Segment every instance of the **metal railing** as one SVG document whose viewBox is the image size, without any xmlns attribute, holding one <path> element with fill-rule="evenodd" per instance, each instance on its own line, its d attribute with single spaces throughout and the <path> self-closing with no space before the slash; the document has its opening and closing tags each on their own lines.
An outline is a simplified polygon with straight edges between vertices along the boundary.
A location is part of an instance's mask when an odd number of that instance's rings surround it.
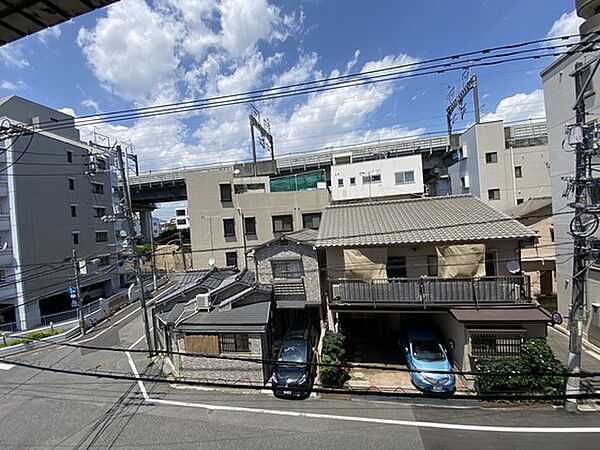
<svg viewBox="0 0 600 450">
<path fill-rule="evenodd" d="M 450 306 L 465 305 L 478 307 L 489 305 L 525 303 L 530 301 L 529 277 L 524 276 L 498 276 L 500 277 L 470 278 L 456 278 L 448 279 L 425 277 L 415 279 L 335 280 L 330 280 L 330 304 L 357 304 L 370 305 L 374 307 L 395 305 Z"/>
<path fill-rule="evenodd" d="M 18 327 L 17 322 L 12 322 L 8 323 L 4 323 L 0 324 L 0 332 L 14 332 L 18 330 Z"/>
<path fill-rule="evenodd" d="M 74 319 L 78 317 L 78 309 L 76 308 L 70 310 L 43 316 L 40 319 L 43 326 L 49 325 L 50 323 L 54 323 L 54 324 L 67 321 Z M 83 306 L 83 310 L 84 316 L 96 311 L 100 308 L 100 300 L 95 301 Z"/>
</svg>

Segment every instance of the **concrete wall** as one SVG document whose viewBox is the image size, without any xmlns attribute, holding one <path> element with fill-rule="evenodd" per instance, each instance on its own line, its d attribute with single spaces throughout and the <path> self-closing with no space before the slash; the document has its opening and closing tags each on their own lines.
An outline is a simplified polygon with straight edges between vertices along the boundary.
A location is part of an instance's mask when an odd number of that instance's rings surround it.
<svg viewBox="0 0 600 450">
<path fill-rule="evenodd" d="M 174 356 L 179 376 L 201 381 L 239 383 L 258 385 L 263 385 L 266 380 L 266 375 L 268 372 L 261 363 L 213 358 L 181 356 Z M 266 343 L 266 339 L 263 335 L 257 334 L 249 334 L 250 352 L 241 354 L 227 353 L 222 354 L 219 356 L 238 356 L 260 358 L 269 358 L 269 355 L 263 355 L 263 349 Z M 178 351 L 184 352 L 189 350 L 185 349 L 184 338 L 177 339 Z"/>
<path fill-rule="evenodd" d="M 225 252 L 236 251 L 238 256 L 238 265 L 244 268 L 242 217 L 254 217 L 256 221 L 256 235 L 246 237 L 246 244 L 248 251 L 257 246 L 278 237 L 273 231 L 272 215 L 291 214 L 293 218 L 293 229 L 298 230 L 303 228 L 302 213 L 320 212 L 329 201 L 329 195 L 327 189 L 290 192 L 248 192 L 232 195 L 232 202 L 224 203 L 220 201 L 219 183 L 231 183 L 233 189 L 234 178 L 232 169 L 190 172 L 186 176 L 188 199 L 188 211 L 191 233 L 194 268 L 207 268 L 209 258 L 214 258 L 216 266 L 226 266 Z M 234 218 L 236 232 L 234 237 L 224 237 L 223 218 Z M 265 177 L 257 177 L 264 182 Z M 249 268 L 252 262 L 249 257 Z"/>
<path fill-rule="evenodd" d="M 423 178 L 423 171 L 421 155 L 410 155 L 401 157 L 347 164 L 334 165 L 331 169 L 331 186 L 332 200 L 337 201 L 375 198 L 391 196 L 422 195 L 424 191 Z M 395 179 L 395 172 L 414 171 L 414 182 L 410 183 L 396 184 Z M 362 175 L 370 173 L 377 173 L 381 175 L 381 182 L 375 183 L 363 183 Z M 339 186 L 338 180 L 342 180 L 344 186 Z M 350 182 L 351 176 L 355 181 L 354 186 Z"/>
<path fill-rule="evenodd" d="M 268 284 L 272 282 L 273 278 L 271 262 L 274 259 L 280 260 L 288 258 L 293 259 L 300 257 L 303 265 L 304 273 L 303 277 L 308 303 L 321 304 L 321 297 L 317 251 L 309 245 L 298 244 L 293 242 L 283 245 L 279 240 L 266 246 L 256 249 L 255 254 L 255 258 L 258 264 L 258 278 L 260 282 Z M 255 269 L 252 264 L 251 269 Z"/>
<path fill-rule="evenodd" d="M 566 197 L 562 195 L 566 186 L 565 182 L 561 177 L 573 175 L 575 166 L 574 153 L 565 151 L 561 146 L 565 136 L 565 125 L 574 123 L 575 119 L 572 107 L 575 101 L 575 81 L 571 74 L 575 71 L 575 62 L 589 63 L 598 57 L 598 53 L 572 55 L 559 58 L 547 67 L 542 74 L 546 112 L 551 169 L 552 198 L 554 218 L 555 241 L 557 248 L 556 267 L 558 310 L 564 317 L 568 317 L 571 294 L 572 260 L 571 256 L 573 240 L 569 233 L 569 224 L 572 218 L 572 214 L 556 214 L 572 211 L 568 205 L 573 201 L 573 195 Z M 586 112 L 593 118 L 600 113 L 600 99 L 596 92 L 600 85 L 600 72 L 596 72 L 592 82 L 594 92 L 585 96 Z M 587 287 L 587 305 L 600 302 L 600 293 L 596 281 L 590 280 Z M 600 334 L 600 329 L 589 322 L 589 309 L 584 334 L 591 339 Z"/>
</svg>

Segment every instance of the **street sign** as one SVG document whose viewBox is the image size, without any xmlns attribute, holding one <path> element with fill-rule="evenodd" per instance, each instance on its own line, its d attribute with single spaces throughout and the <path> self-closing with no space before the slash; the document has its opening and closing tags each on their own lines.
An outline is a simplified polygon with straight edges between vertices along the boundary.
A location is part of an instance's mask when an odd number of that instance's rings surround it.
<svg viewBox="0 0 600 450">
<path fill-rule="evenodd" d="M 79 307 L 79 303 L 77 299 L 76 298 L 72 298 L 71 301 L 71 306 L 72 308 L 76 308 Z"/>
<path fill-rule="evenodd" d="M 68 294 L 70 295 L 71 299 L 76 299 L 77 297 L 77 292 L 76 287 L 72 286 L 69 286 L 67 289 Z"/>
<path fill-rule="evenodd" d="M 561 325 L 563 323 L 563 319 L 562 315 L 558 312 L 557 313 L 556 311 L 551 314 L 552 322 L 557 325 Z"/>
</svg>

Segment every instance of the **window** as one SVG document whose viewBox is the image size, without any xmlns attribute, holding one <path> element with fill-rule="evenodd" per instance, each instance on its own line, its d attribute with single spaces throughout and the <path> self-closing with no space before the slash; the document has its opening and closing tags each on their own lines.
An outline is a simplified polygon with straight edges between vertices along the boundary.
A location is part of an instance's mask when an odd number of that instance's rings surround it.
<svg viewBox="0 0 600 450">
<path fill-rule="evenodd" d="M 338 183 L 338 187 L 342 187 L 344 186 L 344 182 L 343 178 L 339 178 L 337 181 Z"/>
<path fill-rule="evenodd" d="M 354 177 L 350 177 L 350 186 L 355 186 L 356 184 L 356 178 Z"/>
<path fill-rule="evenodd" d="M 75 189 L 75 179 L 73 178 L 68 178 L 68 189 L 72 191 L 76 190 Z"/>
<path fill-rule="evenodd" d="M 486 276 L 496 276 L 497 274 L 497 268 L 496 270 L 497 263 L 496 252 L 494 251 L 490 251 L 485 253 L 485 262 Z"/>
<path fill-rule="evenodd" d="M 437 255 L 428 255 L 427 258 L 427 275 L 430 277 L 437 277 L 438 275 L 438 260 Z"/>
<path fill-rule="evenodd" d="M 235 235 L 235 220 L 232 218 L 223 219 L 224 236 L 227 237 L 234 237 Z"/>
<path fill-rule="evenodd" d="M 387 262 L 387 274 L 388 278 L 407 278 L 406 262 L 406 258 L 402 256 L 389 256 Z"/>
<path fill-rule="evenodd" d="M 516 203 L 518 205 L 522 204 L 524 201 L 524 199 L 522 198 L 517 198 Z"/>
<path fill-rule="evenodd" d="M 177 225 L 181 225 L 183 226 L 187 225 L 187 219 L 183 218 L 184 219 L 177 219 L 176 222 Z"/>
<path fill-rule="evenodd" d="M 575 69 L 577 70 L 575 78 L 576 86 L 576 91 L 578 95 L 581 91 L 585 82 L 589 78 L 590 74 L 590 64 L 584 67 L 582 63 L 576 63 Z M 592 80 L 585 91 L 585 95 L 593 94 L 594 92 L 593 84 L 593 80 Z"/>
<path fill-rule="evenodd" d="M 499 200 L 500 198 L 500 190 L 498 189 L 489 189 L 488 192 L 488 199 L 491 200 Z"/>
<path fill-rule="evenodd" d="M 221 353 L 229 353 L 246 352 L 250 352 L 249 338 L 247 334 L 237 333 L 224 333 L 220 335 L 219 344 Z"/>
<path fill-rule="evenodd" d="M 185 216 L 186 214 L 186 210 L 184 209 L 177 209 L 176 212 L 176 216 Z"/>
<path fill-rule="evenodd" d="M 244 230 L 246 235 L 255 236 L 256 234 L 256 219 L 253 217 L 244 217 Z"/>
<path fill-rule="evenodd" d="M 552 225 L 549 230 L 551 242 L 554 242 L 555 238 L 554 232 L 554 228 Z"/>
<path fill-rule="evenodd" d="M 412 170 L 410 171 L 396 172 L 395 175 L 395 183 L 396 185 L 403 184 L 410 184 L 415 182 L 414 171 Z"/>
<path fill-rule="evenodd" d="M 515 178 L 522 178 L 523 176 L 522 170 L 522 166 L 517 166 L 513 169 L 515 170 Z"/>
<path fill-rule="evenodd" d="M 227 183 L 228 184 L 221 184 L 219 185 L 220 193 L 220 201 L 224 203 L 228 202 L 232 202 L 232 191 L 231 184 Z"/>
<path fill-rule="evenodd" d="M 234 186 L 234 190 L 235 194 L 242 194 L 248 192 L 265 192 L 265 184 L 263 183 L 249 183 L 245 184 L 235 184 Z"/>
<path fill-rule="evenodd" d="M 95 194 L 104 194 L 104 185 L 101 183 L 97 183 L 93 182 L 92 185 L 92 192 Z"/>
<path fill-rule="evenodd" d="M 304 274 L 303 266 L 301 258 L 296 260 L 285 260 L 271 261 L 271 265 L 272 273 L 273 278 L 282 278 L 286 279 L 293 278 L 301 278 Z"/>
<path fill-rule="evenodd" d="M 73 161 L 73 155 L 72 151 L 68 150 L 66 150 L 66 159 L 68 163 L 72 163 Z"/>
<path fill-rule="evenodd" d="M 273 228 L 273 232 L 277 233 L 278 232 L 288 232 L 293 231 L 293 218 L 291 214 L 289 215 L 280 215 L 272 217 Z"/>
<path fill-rule="evenodd" d="M 491 163 L 497 163 L 498 161 L 498 157 L 497 152 L 489 152 L 485 154 L 486 163 L 490 164 Z"/>
<path fill-rule="evenodd" d="M 107 242 L 108 238 L 108 232 L 106 231 L 96 231 L 95 234 L 95 241 L 98 242 Z"/>
<path fill-rule="evenodd" d="M 229 267 L 237 267 L 238 265 L 237 252 L 235 251 L 231 251 L 233 252 L 225 252 L 226 266 Z"/>
<path fill-rule="evenodd" d="M 460 178 L 460 185 L 462 189 L 467 189 L 470 187 L 469 184 L 469 179 L 468 175 L 466 175 Z"/>
<path fill-rule="evenodd" d="M 106 209 L 103 207 L 95 206 L 93 207 L 94 213 L 94 217 L 99 218 L 101 218 L 105 216 L 106 214 Z"/>
<path fill-rule="evenodd" d="M 308 213 L 302 214 L 303 225 L 303 229 L 304 228 L 318 229 L 320 224 L 321 217 L 321 213 L 317 213 Z"/>
<path fill-rule="evenodd" d="M 377 183 L 381 183 L 381 174 L 368 174 L 362 176 L 363 184 Z"/>
<path fill-rule="evenodd" d="M 73 245 L 78 245 L 79 243 L 79 232 L 77 231 L 73 232 L 72 233 L 72 237 Z"/>
<path fill-rule="evenodd" d="M 96 164 L 98 169 L 102 170 L 106 170 L 107 168 L 107 161 L 103 158 L 97 158 Z"/>
<path fill-rule="evenodd" d="M 523 337 L 520 333 L 500 332 L 490 333 L 471 331 L 471 349 L 473 357 L 517 357 L 521 356 Z"/>
<path fill-rule="evenodd" d="M 71 204 L 70 207 L 71 217 L 77 217 L 77 205 L 73 204 Z"/>
<path fill-rule="evenodd" d="M 97 265 L 100 266 L 106 266 L 110 264 L 110 257 L 108 256 L 103 256 L 99 257 Z"/>
</svg>

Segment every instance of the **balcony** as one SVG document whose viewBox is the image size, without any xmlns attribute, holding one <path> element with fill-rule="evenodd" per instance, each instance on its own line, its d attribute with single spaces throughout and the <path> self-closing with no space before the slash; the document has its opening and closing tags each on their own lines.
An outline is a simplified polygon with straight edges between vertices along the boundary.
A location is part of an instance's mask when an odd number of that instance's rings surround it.
<svg viewBox="0 0 600 450">
<path fill-rule="evenodd" d="M 278 308 L 289 309 L 300 309 L 305 307 L 306 303 L 306 292 L 303 278 L 297 279 L 278 279 L 272 281 L 274 296 Z"/>
<path fill-rule="evenodd" d="M 438 308 L 461 306 L 478 307 L 509 305 L 527 303 L 531 300 L 530 293 L 529 278 L 524 276 L 508 276 L 504 277 L 486 277 L 481 279 L 465 278 L 448 279 L 424 277 L 417 279 L 380 279 L 367 281 L 363 280 L 330 280 L 330 297 L 329 304 L 333 307 L 356 306 L 372 308 L 393 307 L 405 307 Z"/>
</svg>

